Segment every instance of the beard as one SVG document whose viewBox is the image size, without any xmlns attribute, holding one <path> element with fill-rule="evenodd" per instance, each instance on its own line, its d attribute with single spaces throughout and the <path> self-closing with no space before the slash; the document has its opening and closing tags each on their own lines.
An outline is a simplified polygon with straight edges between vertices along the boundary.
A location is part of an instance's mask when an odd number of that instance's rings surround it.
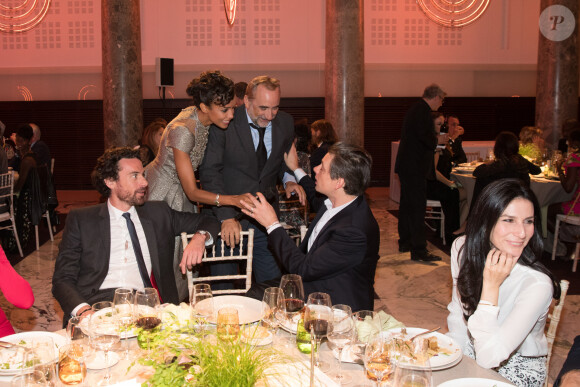
<svg viewBox="0 0 580 387">
<path fill-rule="evenodd" d="M 124 191 L 118 193 L 117 195 L 119 200 L 126 203 L 131 206 L 139 206 L 144 204 L 146 200 L 146 195 L 147 189 L 139 190 L 134 192 Z"/>
</svg>

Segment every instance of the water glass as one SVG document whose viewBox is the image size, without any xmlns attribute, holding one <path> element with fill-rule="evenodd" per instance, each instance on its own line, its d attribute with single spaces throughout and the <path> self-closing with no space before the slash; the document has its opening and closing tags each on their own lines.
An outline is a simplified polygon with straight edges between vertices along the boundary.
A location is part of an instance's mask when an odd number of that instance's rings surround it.
<svg viewBox="0 0 580 387">
<path fill-rule="evenodd" d="M 56 363 L 58 359 L 55 347 L 54 340 L 50 337 L 36 337 L 31 343 L 31 347 L 26 352 L 25 358 L 26 358 L 25 364 L 30 365 L 33 371 L 38 371 L 42 373 L 46 382 L 51 384 L 54 380 L 56 376 Z"/>
<path fill-rule="evenodd" d="M 333 378 L 338 384 L 347 384 L 352 381 L 352 377 L 342 373 L 342 357 L 343 349 L 352 342 L 354 331 L 354 322 L 352 318 L 352 311 L 350 306 L 341 304 L 332 306 L 332 311 L 333 315 L 332 320 L 332 330 L 328 333 L 327 338 L 329 343 L 329 347 L 338 349 L 338 356 L 339 366 L 337 371 Z"/>
<path fill-rule="evenodd" d="M 395 370 L 396 365 L 395 352 L 392 337 L 380 334 L 371 340 L 366 346 L 364 360 L 365 370 L 367 378 L 376 382 L 377 387 L 386 385 L 390 386 L 394 386 L 392 376 Z M 387 381 L 387 385 L 383 383 Z"/>
<path fill-rule="evenodd" d="M 114 299 L 113 300 L 114 312 L 117 318 L 121 332 L 121 338 L 126 340 L 125 341 L 124 359 L 130 359 L 129 337 L 132 332 L 134 321 L 134 296 L 133 289 L 127 288 L 119 288 L 115 290 Z"/>
<path fill-rule="evenodd" d="M 201 284 L 194 284 L 191 295 L 190 304 L 194 313 L 194 317 L 198 320 L 198 324 L 202 332 L 205 328 L 205 326 L 214 313 L 214 308 L 213 295 L 209 284 L 199 283 Z"/>
<path fill-rule="evenodd" d="M 240 331 L 238 309 L 231 307 L 224 307 L 219 310 L 217 316 L 217 335 L 222 341 L 226 341 L 233 342 L 237 340 L 239 336 Z"/>
<path fill-rule="evenodd" d="M 262 304 L 261 321 L 272 333 L 275 339 L 281 319 L 283 321 L 285 318 L 286 309 L 285 308 L 284 295 L 281 288 L 277 287 L 270 287 L 265 290 Z"/>
<path fill-rule="evenodd" d="M 11 383 L 11 387 L 35 387 L 33 386 L 44 387 L 49 386 L 49 382 L 46 380 L 42 371 L 35 371 L 37 370 L 31 372 L 19 375 L 12 378 Z"/>
</svg>

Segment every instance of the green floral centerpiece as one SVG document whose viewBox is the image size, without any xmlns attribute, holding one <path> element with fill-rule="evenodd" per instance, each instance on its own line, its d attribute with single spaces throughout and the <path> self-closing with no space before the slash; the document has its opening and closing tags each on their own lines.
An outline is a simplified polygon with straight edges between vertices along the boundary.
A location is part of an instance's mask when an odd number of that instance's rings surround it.
<svg viewBox="0 0 580 387">
<path fill-rule="evenodd" d="M 541 160 L 542 156 L 542 152 L 541 151 L 537 145 L 533 143 L 527 143 L 529 144 L 524 144 L 520 145 L 519 150 L 519 154 L 531 161 L 540 160 Z"/>
</svg>

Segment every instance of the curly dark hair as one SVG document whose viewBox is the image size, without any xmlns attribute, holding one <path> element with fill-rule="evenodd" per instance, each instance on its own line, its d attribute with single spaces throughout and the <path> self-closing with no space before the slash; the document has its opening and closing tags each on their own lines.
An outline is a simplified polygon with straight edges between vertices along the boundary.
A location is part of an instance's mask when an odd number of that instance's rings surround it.
<svg viewBox="0 0 580 387">
<path fill-rule="evenodd" d="M 140 150 L 127 147 L 118 147 L 106 150 L 104 154 L 98 158 L 97 163 L 91 174 L 92 183 L 99 193 L 105 197 L 109 197 L 111 192 L 110 188 L 105 183 L 105 179 L 118 180 L 119 167 L 118 164 L 121 159 L 140 159 Z"/>
<path fill-rule="evenodd" d="M 186 90 L 187 94 L 193 98 L 194 107 L 195 105 L 199 109 L 202 102 L 204 104 L 210 108 L 212 103 L 220 106 L 224 106 L 234 99 L 234 84 L 232 80 L 224 75 L 219 71 L 207 71 L 200 74 L 200 76 L 192 80 L 189 84 Z"/>
<path fill-rule="evenodd" d="M 519 258 L 518 263 L 545 274 L 552 280 L 554 289 L 553 297 L 557 299 L 560 294 L 559 285 L 552 274 L 540 261 L 543 249 L 543 240 L 540 233 L 541 227 L 541 216 L 540 207 L 534 192 L 519 179 L 501 179 L 490 184 L 484 188 L 470 214 L 465 233 L 465 243 L 459 252 L 460 260 L 460 269 L 457 281 L 457 286 L 465 312 L 465 318 L 468 319 L 475 311 L 480 300 L 483 282 L 483 272 L 488 252 L 491 248 L 491 233 L 498 220 L 507 207 L 514 199 L 521 198 L 529 201 L 533 204 L 534 212 L 534 233 Z"/>
</svg>

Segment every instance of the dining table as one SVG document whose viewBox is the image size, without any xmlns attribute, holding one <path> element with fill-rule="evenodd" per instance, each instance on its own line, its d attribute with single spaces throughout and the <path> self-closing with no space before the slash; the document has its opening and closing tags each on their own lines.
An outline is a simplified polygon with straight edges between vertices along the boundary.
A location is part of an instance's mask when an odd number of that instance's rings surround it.
<svg viewBox="0 0 580 387">
<path fill-rule="evenodd" d="M 471 358 L 461 354 L 456 363 L 446 368 L 432 371 L 432 378 L 435 386 L 447 381 L 463 378 L 482 378 L 504 383 L 500 385 L 513 385 L 494 370 L 482 368 Z M 258 351 L 264 348 L 273 348 L 284 354 L 289 361 L 280 366 L 288 369 L 288 375 L 294 375 L 301 372 L 308 376 L 310 368 L 310 355 L 299 352 L 294 341 L 295 335 L 286 330 L 278 329 L 278 332 L 271 343 L 262 347 L 256 347 Z M 117 352 L 120 359 L 110 370 L 114 381 L 121 387 L 131 387 L 140 386 L 140 381 L 135 380 L 143 371 L 145 367 L 135 363 L 134 359 L 122 359 L 126 339 L 134 354 L 139 348 L 136 338 L 128 338 L 121 341 L 113 350 Z M 331 366 L 326 374 L 317 369 L 315 386 L 339 386 L 329 376 L 338 369 L 338 361 L 334 352 L 330 349 L 327 342 L 323 342 L 319 350 L 320 360 L 327 363 Z M 342 371 L 352 377 L 353 382 L 348 386 L 371 386 L 376 385 L 366 375 L 362 361 L 356 363 L 342 361 Z M 268 385 L 277 386 L 295 386 L 308 385 L 307 380 L 303 378 L 298 381 L 292 381 L 292 376 L 287 376 L 281 380 L 275 376 L 283 374 L 277 371 L 272 378 L 268 380 Z M 105 373 L 105 369 L 96 370 L 90 369 L 83 385 L 92 387 L 102 380 Z M 10 387 L 11 376 L 0 376 L 0 387 Z M 66 336 L 65 330 L 61 330 L 54 333 L 62 336 Z M 214 328 L 210 325 L 206 333 L 210 334 Z M 64 386 L 57 377 L 56 386 Z"/>
<path fill-rule="evenodd" d="M 567 193 L 563 188 L 558 178 L 553 176 L 535 175 L 530 175 L 530 187 L 538 199 L 542 214 L 542 233 L 545 238 L 547 235 L 547 214 L 548 206 L 553 203 L 564 202 L 570 200 L 574 194 L 573 192 Z M 465 210 L 461 212 L 461 224 L 467 218 L 473 195 L 476 179 L 472 174 L 479 163 L 469 165 L 462 165 L 453 169 L 451 175 L 451 179 L 461 184 L 466 191 L 467 203 L 465 207 L 464 205 Z"/>
</svg>

